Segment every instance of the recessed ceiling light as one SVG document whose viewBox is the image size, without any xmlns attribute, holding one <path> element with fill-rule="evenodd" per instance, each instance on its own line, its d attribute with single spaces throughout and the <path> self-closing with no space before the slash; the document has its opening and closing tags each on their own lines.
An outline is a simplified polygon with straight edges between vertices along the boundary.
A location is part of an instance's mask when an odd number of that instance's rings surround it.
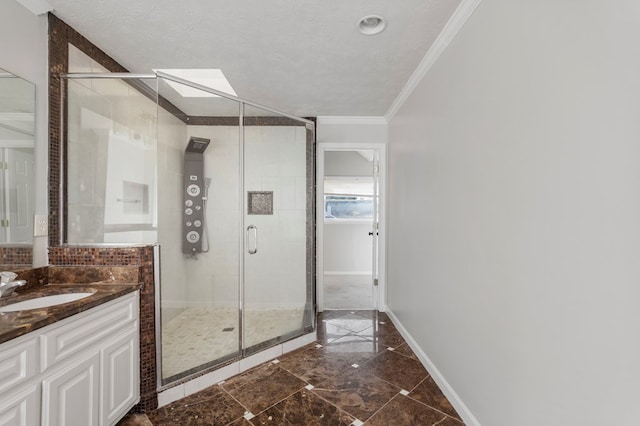
<svg viewBox="0 0 640 426">
<path fill-rule="evenodd" d="M 375 35 L 380 33 L 387 27 L 387 22 L 385 18 L 379 15 L 367 15 L 359 20 L 357 24 L 358 29 L 362 34 L 367 35 Z"/>
<path fill-rule="evenodd" d="M 161 71 L 174 76 L 208 87 L 236 96 L 238 96 L 220 69 L 157 69 L 156 71 Z M 177 91 L 182 97 L 217 97 L 217 95 L 167 80 L 167 83 Z"/>
</svg>

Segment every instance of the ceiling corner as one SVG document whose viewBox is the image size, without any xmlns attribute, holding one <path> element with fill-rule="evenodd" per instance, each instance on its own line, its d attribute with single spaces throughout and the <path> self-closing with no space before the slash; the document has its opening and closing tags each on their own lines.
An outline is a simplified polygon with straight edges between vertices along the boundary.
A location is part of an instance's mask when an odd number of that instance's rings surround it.
<svg viewBox="0 0 640 426">
<path fill-rule="evenodd" d="M 35 15 L 40 15 L 45 14 L 54 10 L 51 4 L 46 0 L 15 0 L 19 3 L 24 7 L 30 11 Z"/>
</svg>

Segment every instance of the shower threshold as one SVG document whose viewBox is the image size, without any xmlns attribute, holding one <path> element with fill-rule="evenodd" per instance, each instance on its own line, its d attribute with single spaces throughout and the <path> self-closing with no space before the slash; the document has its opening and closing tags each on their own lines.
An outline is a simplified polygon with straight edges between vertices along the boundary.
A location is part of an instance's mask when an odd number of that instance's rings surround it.
<svg viewBox="0 0 640 426">
<path fill-rule="evenodd" d="M 217 360 L 215 366 L 212 370 L 204 373 L 201 371 L 183 379 L 169 384 L 158 389 L 158 408 L 182 398 L 219 383 L 232 377 L 266 362 L 276 359 L 284 354 L 288 353 L 314 342 L 317 340 L 316 330 L 301 336 L 284 341 L 281 343 L 246 357 L 238 359 L 237 357 L 229 359 L 226 364 L 223 360 Z"/>
</svg>

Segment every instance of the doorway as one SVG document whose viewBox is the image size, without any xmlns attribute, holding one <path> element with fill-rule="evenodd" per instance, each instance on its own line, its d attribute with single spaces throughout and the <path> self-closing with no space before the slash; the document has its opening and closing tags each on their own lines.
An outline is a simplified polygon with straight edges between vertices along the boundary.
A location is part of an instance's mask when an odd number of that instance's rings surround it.
<svg viewBox="0 0 640 426">
<path fill-rule="evenodd" d="M 384 256 L 384 178 L 385 144 L 331 144 L 318 144 L 317 159 L 317 297 L 318 311 L 331 310 L 384 310 L 385 303 Z"/>
</svg>

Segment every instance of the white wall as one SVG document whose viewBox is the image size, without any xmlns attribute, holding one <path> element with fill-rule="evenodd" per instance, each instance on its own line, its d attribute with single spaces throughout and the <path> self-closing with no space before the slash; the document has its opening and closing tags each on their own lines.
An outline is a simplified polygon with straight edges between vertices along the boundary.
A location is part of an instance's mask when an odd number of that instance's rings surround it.
<svg viewBox="0 0 640 426">
<path fill-rule="evenodd" d="M 323 249 L 324 255 L 324 273 L 352 274 L 372 274 L 372 238 L 368 234 L 372 228 L 371 222 L 367 223 L 346 223 L 342 222 L 338 223 L 324 222 L 324 245 Z"/>
<path fill-rule="evenodd" d="M 3 0 L 0 4 L 0 67 L 34 83 L 36 87 L 36 125 L 35 129 L 36 137 L 35 162 L 36 168 L 35 184 L 36 188 L 35 199 L 35 213 L 47 215 L 48 211 L 48 193 L 47 189 L 48 173 L 48 114 L 47 103 L 48 89 L 47 34 L 47 20 L 46 15 L 36 16 L 14 0 Z M 34 242 L 34 267 L 48 264 L 47 247 L 48 237 L 35 237 Z"/>
<path fill-rule="evenodd" d="M 369 144 L 378 143 L 387 143 L 387 123 L 383 117 L 318 117 L 316 133 L 316 139 L 317 143 L 346 143 L 350 144 L 365 143 Z"/>
<path fill-rule="evenodd" d="M 484 0 L 389 124 L 389 282 L 388 305 L 482 425 L 640 425 L 640 284 L 640 80 L 640 3 L 635 0 L 536 1 Z"/>
<path fill-rule="evenodd" d="M 339 176 L 337 177 L 354 176 L 358 177 L 365 176 L 372 176 L 373 172 L 373 163 L 365 158 L 356 151 L 325 151 L 325 176 Z"/>
</svg>

